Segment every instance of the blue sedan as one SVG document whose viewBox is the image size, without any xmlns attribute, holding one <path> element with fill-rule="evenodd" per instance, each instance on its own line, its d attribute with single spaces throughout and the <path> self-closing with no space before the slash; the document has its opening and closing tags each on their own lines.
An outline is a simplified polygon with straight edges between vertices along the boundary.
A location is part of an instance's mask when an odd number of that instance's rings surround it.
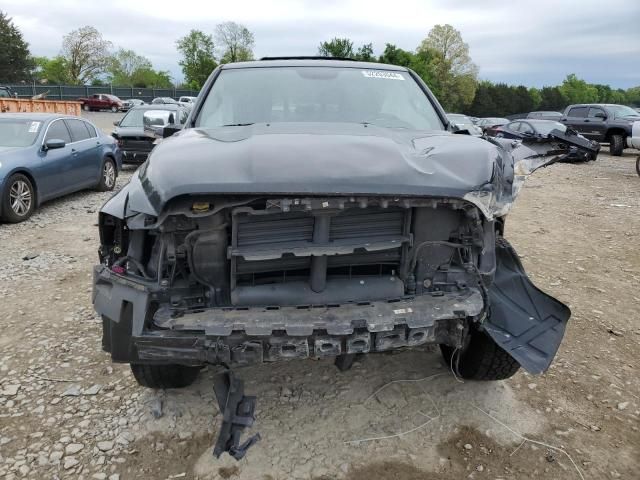
<svg viewBox="0 0 640 480">
<path fill-rule="evenodd" d="M 5 113 L 0 115 L 0 218 L 9 222 L 20 222 L 29 218 L 37 206 L 48 200 L 83 189 L 94 188 L 100 191 L 113 191 L 121 164 L 121 154 L 114 139 L 105 134 L 91 123 L 81 118 L 56 114 L 21 113 L 15 114 Z"/>
</svg>

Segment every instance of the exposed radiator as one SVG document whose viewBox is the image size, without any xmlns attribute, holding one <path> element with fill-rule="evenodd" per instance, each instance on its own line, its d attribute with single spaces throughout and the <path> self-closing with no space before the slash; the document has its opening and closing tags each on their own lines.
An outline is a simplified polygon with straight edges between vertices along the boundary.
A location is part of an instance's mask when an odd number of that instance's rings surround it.
<svg viewBox="0 0 640 480">
<path fill-rule="evenodd" d="M 287 275 L 292 275 L 299 279 L 310 274 L 313 256 L 326 255 L 326 267 L 328 275 L 337 274 L 348 276 L 361 274 L 378 275 L 383 274 L 383 266 L 395 267 L 400 263 L 404 244 L 410 243 L 411 238 L 408 229 L 409 209 L 395 207 L 387 208 L 372 207 L 368 208 L 353 208 L 322 215 L 328 218 L 328 239 L 324 241 L 313 240 L 318 213 L 305 212 L 267 213 L 263 210 L 249 212 L 245 210 L 233 215 L 233 232 L 230 253 L 232 265 L 233 285 L 238 278 L 244 284 L 254 282 L 257 274 L 263 279 L 271 277 L 272 281 L 286 281 Z M 364 266 L 371 267 L 366 269 L 352 269 Z"/>
</svg>

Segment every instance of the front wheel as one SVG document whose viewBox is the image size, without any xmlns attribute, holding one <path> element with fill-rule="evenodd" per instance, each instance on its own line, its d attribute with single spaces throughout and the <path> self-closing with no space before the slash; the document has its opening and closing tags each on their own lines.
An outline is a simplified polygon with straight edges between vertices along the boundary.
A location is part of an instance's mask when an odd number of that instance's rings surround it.
<svg viewBox="0 0 640 480">
<path fill-rule="evenodd" d="M 90 111 L 90 106 L 88 104 L 84 104 L 83 106 L 83 110 L 87 112 Z"/>
<path fill-rule="evenodd" d="M 106 159 L 103 164 L 100 181 L 97 187 L 97 191 L 111 191 L 114 189 L 117 175 L 116 168 L 114 161 L 110 159 Z"/>
<path fill-rule="evenodd" d="M 130 366 L 133 374 L 139 385 L 149 388 L 159 389 L 176 388 L 183 388 L 192 384 L 197 378 L 200 368 L 198 367 L 190 367 L 172 364 L 168 365 L 159 365 L 131 364 Z"/>
<path fill-rule="evenodd" d="M 17 223 L 28 219 L 32 214 L 35 208 L 35 193 L 34 188 L 29 178 L 22 174 L 15 174 L 10 177 L 6 183 L 6 187 L 0 200 L 2 203 L 2 213 L 5 220 L 12 223 Z"/>
<path fill-rule="evenodd" d="M 623 154 L 624 146 L 624 137 L 621 135 L 615 134 L 610 136 L 610 151 L 611 155 L 616 156 L 620 156 Z"/>
<path fill-rule="evenodd" d="M 116 113 L 118 112 L 118 107 L 116 105 L 112 105 L 114 106 L 111 106 L 111 112 Z"/>
<path fill-rule="evenodd" d="M 491 381 L 508 379 L 516 373 L 520 367 L 519 363 L 484 332 L 478 331 L 472 331 L 470 341 L 461 351 L 446 345 L 440 345 L 441 351 L 448 366 L 464 379 L 486 381 Z"/>
</svg>

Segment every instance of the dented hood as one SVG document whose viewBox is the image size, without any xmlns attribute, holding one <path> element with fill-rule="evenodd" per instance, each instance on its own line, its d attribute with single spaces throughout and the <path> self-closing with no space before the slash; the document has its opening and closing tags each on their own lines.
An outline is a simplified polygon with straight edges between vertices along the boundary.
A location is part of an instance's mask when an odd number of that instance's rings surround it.
<svg viewBox="0 0 640 480">
<path fill-rule="evenodd" d="M 164 142 L 155 149 L 147 166 L 142 170 L 141 182 L 154 207 L 159 210 L 170 199 L 184 194 L 239 193 L 264 194 L 393 195 L 440 196 L 462 197 L 465 193 L 489 182 L 492 178 L 493 166 L 501 154 L 496 146 L 482 139 L 440 131 L 428 133 L 356 124 L 325 124 L 267 124 L 211 129 L 188 129 Z"/>
<path fill-rule="evenodd" d="M 487 218 L 505 215 L 509 210 L 525 178 L 535 170 L 559 159 L 565 150 L 558 150 L 558 143 L 575 145 L 574 139 L 555 138 L 538 139 L 532 144 L 501 139 L 486 139 L 440 131 L 429 132 L 384 128 L 369 124 L 280 123 L 224 127 L 212 129 L 187 129 L 161 143 L 127 186 L 103 206 L 103 212 L 121 218 L 141 213 L 158 216 L 172 199 L 186 195 L 244 194 L 259 195 L 375 195 L 459 198 L 476 205 Z"/>
</svg>

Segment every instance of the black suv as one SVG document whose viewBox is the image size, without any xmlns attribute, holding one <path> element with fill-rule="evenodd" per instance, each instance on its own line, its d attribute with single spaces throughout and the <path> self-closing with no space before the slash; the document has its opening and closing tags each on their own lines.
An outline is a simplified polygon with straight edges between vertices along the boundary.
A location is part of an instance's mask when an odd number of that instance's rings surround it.
<svg viewBox="0 0 640 480">
<path fill-rule="evenodd" d="M 628 147 L 626 138 L 630 138 L 633 122 L 640 120 L 640 113 L 627 106 L 611 104 L 576 104 L 567 107 L 560 121 L 574 129 L 579 133 L 589 139 L 604 143 L 610 143 L 610 153 L 615 156 L 621 156 L 625 147 Z"/>
</svg>

